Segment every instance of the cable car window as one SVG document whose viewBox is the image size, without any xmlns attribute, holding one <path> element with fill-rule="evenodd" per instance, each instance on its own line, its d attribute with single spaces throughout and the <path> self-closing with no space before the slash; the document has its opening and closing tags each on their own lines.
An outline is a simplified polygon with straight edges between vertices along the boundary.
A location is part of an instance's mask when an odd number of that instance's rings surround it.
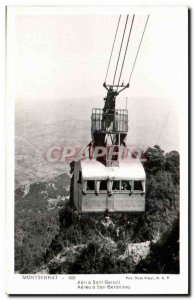
<svg viewBox="0 0 194 300">
<path fill-rule="evenodd" d="M 121 181 L 121 191 L 131 191 L 131 183 L 128 181 Z"/>
<path fill-rule="evenodd" d="M 134 190 L 137 191 L 143 191 L 143 186 L 141 181 L 134 181 Z"/>
<path fill-rule="evenodd" d="M 102 180 L 100 183 L 100 190 L 102 191 L 107 190 L 107 180 Z"/>
<path fill-rule="evenodd" d="M 88 180 L 87 183 L 87 191 L 94 191 L 95 187 L 95 181 L 93 180 Z"/>
<path fill-rule="evenodd" d="M 112 188 L 113 192 L 118 191 L 120 191 L 120 181 L 113 181 L 113 185 Z"/>
</svg>

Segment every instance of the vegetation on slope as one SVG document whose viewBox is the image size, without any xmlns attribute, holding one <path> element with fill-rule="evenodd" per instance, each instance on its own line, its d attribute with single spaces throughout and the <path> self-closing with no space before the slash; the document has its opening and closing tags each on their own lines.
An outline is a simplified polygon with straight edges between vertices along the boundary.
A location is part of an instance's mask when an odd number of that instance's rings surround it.
<svg viewBox="0 0 194 300">
<path fill-rule="evenodd" d="M 65 174 L 59 176 L 57 181 L 55 180 L 51 182 L 40 182 L 31 184 L 26 193 L 26 189 L 18 188 L 15 192 L 15 270 L 21 273 L 31 273 L 35 272 L 42 262 L 43 257 L 45 254 L 47 249 L 58 232 L 60 227 L 59 224 L 59 210 L 62 204 L 64 207 L 64 202 L 61 198 L 69 193 L 64 188 L 64 183 L 69 181 L 69 177 Z M 49 205 L 49 201 L 54 199 L 58 200 L 53 205 Z"/>
</svg>

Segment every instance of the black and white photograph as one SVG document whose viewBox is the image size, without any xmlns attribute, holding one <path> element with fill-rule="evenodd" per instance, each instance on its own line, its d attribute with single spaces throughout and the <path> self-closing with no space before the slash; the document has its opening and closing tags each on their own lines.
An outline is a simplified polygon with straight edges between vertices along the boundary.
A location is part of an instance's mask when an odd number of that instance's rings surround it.
<svg viewBox="0 0 194 300">
<path fill-rule="evenodd" d="M 78 8 L 62 7 L 13 7 L 7 7 L 7 82 L 8 130 L 8 190 L 9 258 L 8 294 L 183 294 L 188 294 L 188 164 L 187 160 L 188 110 L 188 9 L 184 7 L 163 7 L 159 8 L 143 7 L 95 7 Z"/>
</svg>

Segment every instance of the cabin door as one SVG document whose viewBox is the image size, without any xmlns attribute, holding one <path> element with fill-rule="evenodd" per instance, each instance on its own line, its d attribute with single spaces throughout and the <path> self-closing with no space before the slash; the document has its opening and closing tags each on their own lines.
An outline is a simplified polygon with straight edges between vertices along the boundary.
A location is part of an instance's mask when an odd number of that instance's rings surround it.
<svg viewBox="0 0 194 300">
<path fill-rule="evenodd" d="M 110 195 L 107 195 L 107 210 L 109 211 L 113 211 L 114 209 L 114 194 Z"/>
</svg>

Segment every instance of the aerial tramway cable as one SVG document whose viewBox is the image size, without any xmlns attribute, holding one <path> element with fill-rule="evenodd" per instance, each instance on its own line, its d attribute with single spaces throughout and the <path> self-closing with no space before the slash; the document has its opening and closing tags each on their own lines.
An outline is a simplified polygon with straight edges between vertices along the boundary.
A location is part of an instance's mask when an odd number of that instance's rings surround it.
<svg viewBox="0 0 194 300">
<path fill-rule="evenodd" d="M 119 86 L 120 81 L 122 74 L 124 64 L 127 51 L 130 38 L 132 30 L 134 20 L 135 16 L 134 14 L 132 20 L 129 33 L 127 43 L 125 50 L 124 56 L 121 69 L 119 78 L 118 82 L 118 86 Z M 117 88 L 118 91 L 118 87 Z"/>
<path fill-rule="evenodd" d="M 133 73 L 133 72 L 135 65 L 138 55 L 141 45 L 144 35 L 147 24 L 148 23 L 149 15 L 148 15 L 144 28 L 141 39 L 139 44 L 138 51 L 137 51 L 133 66 L 129 77 L 129 82 L 128 80 L 129 84 Z"/>
<path fill-rule="evenodd" d="M 117 26 L 115 35 L 113 44 L 110 57 L 108 65 L 106 74 L 105 81 L 105 83 L 107 78 L 110 65 L 110 64 L 112 57 L 113 52 L 116 39 L 119 26 L 121 17 L 121 16 L 120 14 Z"/>
<path fill-rule="evenodd" d="M 116 86 L 118 91 L 119 86 L 125 62 L 126 55 L 128 50 L 129 40 L 130 40 L 133 27 L 134 23 L 135 15 L 133 15 L 128 37 L 124 55 L 122 64 L 118 81 L 118 83 Z M 117 73 L 119 63 L 124 40 L 127 26 L 128 20 L 129 15 L 127 15 L 124 27 L 122 38 L 121 42 L 118 56 L 115 70 L 113 80 L 112 86 L 114 86 L 115 81 Z M 143 39 L 147 25 L 149 17 L 149 15 L 148 14 L 141 38 L 139 44 L 135 58 L 130 74 L 128 83 L 125 87 L 125 88 L 129 86 L 130 82 L 134 69 L 137 59 L 139 52 Z M 116 30 L 114 39 L 110 56 L 106 74 L 105 79 L 105 84 L 106 82 L 109 70 L 115 44 L 117 37 L 119 27 L 121 18 L 121 16 L 120 14 Z"/>
<path fill-rule="evenodd" d="M 159 135 L 155 144 L 158 145 L 160 139 L 162 135 L 163 131 L 166 126 L 168 118 L 170 114 L 172 107 L 172 105 L 170 106 L 165 118 L 164 117 L 164 121 L 161 129 L 159 133 Z"/>
<path fill-rule="evenodd" d="M 118 57 L 116 67 L 114 76 L 113 81 L 113 86 L 114 84 L 116 75 L 119 61 L 120 60 L 120 56 L 122 48 L 124 38 L 127 24 L 129 15 L 128 14 L 126 20 L 123 34 L 120 48 Z"/>
</svg>

